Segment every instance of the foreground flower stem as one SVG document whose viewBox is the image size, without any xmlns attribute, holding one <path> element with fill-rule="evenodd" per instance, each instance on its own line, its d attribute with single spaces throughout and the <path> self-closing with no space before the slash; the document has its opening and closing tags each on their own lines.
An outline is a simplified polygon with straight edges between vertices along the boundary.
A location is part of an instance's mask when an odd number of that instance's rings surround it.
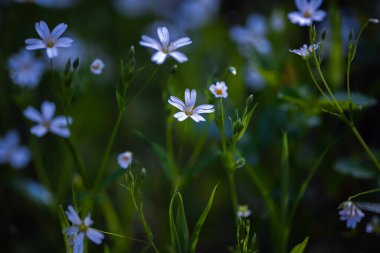
<svg viewBox="0 0 380 253">
<path fill-rule="evenodd" d="M 90 180 L 86 169 L 84 165 L 84 163 L 80 155 L 78 150 L 75 145 L 74 145 L 72 140 L 71 137 L 65 140 L 71 153 L 78 168 L 79 172 L 81 175 L 87 187 L 90 187 Z"/>
<path fill-rule="evenodd" d="M 357 197 L 373 193 L 378 192 L 380 192 L 380 188 L 375 188 L 377 189 L 374 189 L 362 192 L 349 197 L 348 200 L 351 201 L 353 200 L 351 199 L 357 198 Z"/>
<path fill-rule="evenodd" d="M 327 95 L 326 94 L 322 89 L 316 80 L 314 75 L 311 69 L 309 62 L 309 60 L 306 60 L 306 63 L 311 77 L 314 83 L 318 90 L 319 90 L 326 100 L 326 101 L 330 102 L 331 105 L 331 102 Z"/>
</svg>

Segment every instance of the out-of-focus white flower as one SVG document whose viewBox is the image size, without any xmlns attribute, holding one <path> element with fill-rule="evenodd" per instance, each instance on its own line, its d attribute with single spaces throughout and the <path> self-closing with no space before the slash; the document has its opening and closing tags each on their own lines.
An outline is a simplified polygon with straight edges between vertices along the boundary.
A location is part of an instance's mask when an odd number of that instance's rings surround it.
<svg viewBox="0 0 380 253">
<path fill-rule="evenodd" d="M 67 217 L 72 224 L 72 225 L 64 230 L 64 232 L 71 240 L 73 248 L 73 253 L 83 253 L 84 249 L 84 238 L 85 236 L 89 239 L 96 244 L 100 245 L 105 236 L 100 232 L 90 227 L 93 223 L 90 217 L 90 214 L 87 215 L 83 221 L 80 219 L 78 214 L 73 207 L 69 204 L 68 209 L 65 213 L 66 213 Z"/>
<path fill-rule="evenodd" d="M 126 169 L 130 166 L 133 160 L 133 154 L 131 152 L 127 151 L 118 155 L 117 159 L 118 163 L 121 168 Z"/>
<path fill-rule="evenodd" d="M 188 59 L 186 55 L 176 50 L 181 47 L 191 44 L 193 42 L 187 37 L 183 37 L 172 42 L 170 42 L 170 37 L 168 29 L 165 27 L 158 27 L 157 32 L 159 39 L 159 41 L 143 34 L 142 39 L 140 42 L 140 45 L 151 48 L 158 51 L 152 55 L 151 60 L 157 64 L 161 64 L 164 62 L 168 55 L 172 57 L 177 61 L 181 63 L 186 62 Z"/>
<path fill-rule="evenodd" d="M 37 137 L 41 137 L 45 135 L 49 131 L 53 133 L 62 137 L 67 138 L 70 136 L 70 131 L 68 125 L 72 124 L 72 118 L 70 117 L 61 116 L 53 117 L 56 109 L 55 103 L 44 101 L 41 106 L 41 113 L 34 108 L 30 106 L 24 110 L 24 116 L 30 120 L 38 124 L 34 126 L 30 130 L 32 134 L 36 135 Z"/>
<path fill-rule="evenodd" d="M 238 207 L 237 216 L 240 218 L 247 218 L 251 215 L 251 211 L 249 210 L 247 205 L 241 205 L 239 206 Z"/>
<path fill-rule="evenodd" d="M 173 116 L 179 120 L 177 121 L 182 121 L 190 117 L 196 122 L 202 121 L 206 121 L 205 120 L 200 114 L 205 113 L 211 113 L 215 111 L 214 106 L 215 105 L 207 104 L 200 105 L 194 108 L 196 100 L 196 90 L 192 90 L 186 89 L 185 92 L 185 103 L 181 100 L 178 98 L 174 96 L 170 96 L 169 101 L 168 99 L 169 104 L 170 104 L 177 108 L 181 111 L 174 114 Z"/>
<path fill-rule="evenodd" d="M 274 10 L 271 14 L 270 19 L 270 25 L 273 31 L 280 32 L 284 30 L 285 26 L 284 14 L 282 11 L 278 10 Z"/>
<path fill-rule="evenodd" d="M 299 49 L 290 50 L 290 52 L 294 53 L 301 56 L 302 58 L 307 59 L 311 54 L 312 53 L 318 48 L 319 44 L 318 42 L 317 44 L 313 44 L 309 46 L 308 46 L 305 44 Z"/>
<path fill-rule="evenodd" d="M 144 14 L 148 14 L 151 8 L 152 4 L 150 0 L 143 0 L 145 1 L 139 0 L 113 0 L 115 8 L 120 14 L 125 15 L 131 17 L 135 17 L 140 16 Z"/>
<path fill-rule="evenodd" d="M 237 75 L 237 71 L 235 67 L 233 66 L 232 66 L 228 67 L 228 69 L 229 73 L 233 75 Z"/>
<path fill-rule="evenodd" d="M 356 227 L 356 223 L 359 223 L 364 216 L 365 216 L 363 212 L 358 208 L 356 206 L 352 201 L 349 200 L 344 202 L 337 208 L 343 209 L 340 212 L 339 210 L 340 220 L 348 222 L 346 224 L 347 228 L 349 228 L 353 229 Z"/>
<path fill-rule="evenodd" d="M 230 37 L 238 44 L 243 47 L 242 49 L 242 53 L 245 54 L 247 50 L 251 50 L 251 48 L 262 54 L 268 54 L 271 50 L 271 44 L 267 38 L 266 39 L 267 26 L 265 18 L 260 15 L 254 14 L 247 18 L 245 27 L 239 26 L 235 26 L 230 29 Z"/>
<path fill-rule="evenodd" d="M 101 74 L 103 69 L 105 66 L 104 62 L 100 59 L 95 59 L 90 66 L 90 69 L 94 74 L 99 75 Z"/>
<path fill-rule="evenodd" d="M 245 81 L 248 87 L 252 88 L 254 90 L 260 90 L 264 88 L 266 84 L 264 79 L 261 74 L 257 71 L 256 67 L 251 63 L 247 63 L 245 69 L 244 73 L 245 75 Z"/>
<path fill-rule="evenodd" d="M 67 8 L 72 6 L 78 1 L 76 0 L 14 0 L 15 2 L 24 3 L 29 3 L 31 2 L 37 4 L 37 5 L 49 8 Z"/>
<path fill-rule="evenodd" d="M 29 161 L 31 157 L 30 150 L 25 146 L 20 146 L 20 137 L 18 133 L 14 130 L 10 130 L 4 137 L 0 138 L 0 164 L 4 164 L 8 163 L 12 167 L 15 169 L 20 169 L 26 166 Z"/>
<path fill-rule="evenodd" d="M 213 95 L 217 98 L 226 98 L 228 97 L 227 88 L 228 88 L 225 83 L 225 82 L 221 81 L 223 82 L 217 82 L 214 84 L 210 85 L 209 89 Z"/>
<path fill-rule="evenodd" d="M 380 233 L 380 220 L 379 216 L 372 216 L 372 217 L 369 223 L 367 223 L 366 228 L 367 229 L 365 229 L 367 233 L 378 233 L 376 234 Z"/>
<path fill-rule="evenodd" d="M 28 87 L 33 88 L 37 86 L 45 69 L 45 65 L 43 61 L 35 57 L 33 53 L 29 51 L 25 50 L 20 50 L 20 52 L 16 54 L 10 56 L 7 62 L 7 68 L 8 66 L 10 76 L 14 84 L 18 85 L 22 87 Z"/>
<path fill-rule="evenodd" d="M 40 204 L 49 205 L 53 203 L 53 197 L 51 193 L 41 184 L 35 181 L 27 179 L 25 179 L 17 181 L 17 187 L 23 191 L 25 195 L 29 197 L 32 200 Z"/>
<path fill-rule="evenodd" d="M 288 17 L 292 23 L 297 24 L 301 26 L 308 26 L 312 25 L 313 21 L 317 21 L 318 22 L 323 20 L 326 15 L 326 12 L 322 10 L 318 10 L 322 3 L 322 0 L 295 0 L 295 3 L 298 9 L 298 11 L 288 13 Z"/>
<path fill-rule="evenodd" d="M 58 56 L 58 47 L 70 47 L 73 41 L 71 38 L 65 37 L 59 38 L 67 29 L 67 24 L 61 23 L 58 25 L 50 32 L 49 28 L 44 21 L 40 21 L 35 24 L 35 28 L 41 39 L 30 38 L 25 40 L 26 45 L 27 43 L 26 49 L 31 50 L 42 49 L 46 48 L 48 57 L 51 59 Z"/>
</svg>

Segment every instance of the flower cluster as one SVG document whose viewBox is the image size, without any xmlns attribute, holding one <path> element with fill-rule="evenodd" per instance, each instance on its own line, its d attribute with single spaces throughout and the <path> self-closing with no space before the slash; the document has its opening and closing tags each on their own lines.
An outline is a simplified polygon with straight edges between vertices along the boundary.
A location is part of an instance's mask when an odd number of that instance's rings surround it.
<svg viewBox="0 0 380 253">
<path fill-rule="evenodd" d="M 247 205 L 241 205 L 239 206 L 238 207 L 237 216 L 240 218 L 247 218 L 251 215 L 251 211 L 249 210 Z"/>
<path fill-rule="evenodd" d="M 355 228 L 357 223 L 359 223 L 364 216 L 365 216 L 363 212 L 358 208 L 356 206 L 352 201 L 349 200 L 344 202 L 338 207 L 342 209 L 339 213 L 340 217 L 340 220 L 348 222 L 346 224 L 347 228 Z"/>
<path fill-rule="evenodd" d="M 127 169 L 131 165 L 133 157 L 132 153 L 129 150 L 118 155 L 117 159 L 119 166 L 123 169 Z"/>
<path fill-rule="evenodd" d="M 314 44 L 307 46 L 309 45 L 304 44 L 300 49 L 289 50 L 293 53 L 299 55 L 304 59 L 308 59 L 313 52 L 318 49 L 319 44 L 317 43 L 318 44 Z"/>
</svg>

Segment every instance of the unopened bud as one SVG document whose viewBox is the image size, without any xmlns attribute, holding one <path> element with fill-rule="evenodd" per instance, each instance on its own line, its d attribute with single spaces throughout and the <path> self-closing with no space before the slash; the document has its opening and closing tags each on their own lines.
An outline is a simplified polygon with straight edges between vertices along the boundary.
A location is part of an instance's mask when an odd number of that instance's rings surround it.
<svg viewBox="0 0 380 253">
<path fill-rule="evenodd" d="M 321 39 L 324 40 L 325 40 L 326 36 L 326 30 L 323 30 L 321 35 Z"/>
<path fill-rule="evenodd" d="M 367 22 L 371 24 L 378 24 L 379 23 L 379 19 L 373 18 L 370 19 L 369 18 Z"/>
<path fill-rule="evenodd" d="M 79 66 L 79 58 L 76 58 L 73 63 L 73 67 L 75 71 Z"/>
<path fill-rule="evenodd" d="M 228 67 L 228 70 L 230 74 L 235 75 L 237 74 L 236 68 L 232 66 Z"/>
</svg>

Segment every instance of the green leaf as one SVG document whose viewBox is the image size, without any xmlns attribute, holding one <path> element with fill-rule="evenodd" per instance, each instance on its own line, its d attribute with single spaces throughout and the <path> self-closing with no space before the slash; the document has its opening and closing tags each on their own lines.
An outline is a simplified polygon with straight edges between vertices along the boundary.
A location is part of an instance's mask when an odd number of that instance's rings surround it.
<svg viewBox="0 0 380 253">
<path fill-rule="evenodd" d="M 190 253 L 195 253 L 199 238 L 200 233 L 203 225 L 206 219 L 211 208 L 216 190 L 218 187 L 219 183 L 217 183 L 214 187 L 211 194 L 208 202 L 206 206 L 196 224 L 194 228 L 194 230 L 192 234 L 191 239 Z"/>
<path fill-rule="evenodd" d="M 118 105 L 120 111 L 124 111 L 125 109 L 125 100 L 123 96 L 120 92 L 118 88 L 116 88 L 116 97 Z"/>
<path fill-rule="evenodd" d="M 359 160 L 352 158 L 344 158 L 346 159 L 341 159 L 336 162 L 334 167 L 336 171 L 340 172 L 340 173 L 345 175 L 349 175 L 355 178 L 364 179 L 371 179 L 375 176 L 375 172 L 364 166 Z"/>
<path fill-rule="evenodd" d="M 306 246 L 308 242 L 309 237 L 306 237 L 303 242 L 302 242 L 294 247 L 291 251 L 291 253 L 303 253 L 305 248 L 306 248 Z"/>
<path fill-rule="evenodd" d="M 281 169 L 281 212 L 283 221 L 284 223 L 287 217 L 287 216 L 289 200 L 289 153 L 288 144 L 287 133 L 283 131 L 282 138 L 283 142 L 282 147 Z"/>
<path fill-rule="evenodd" d="M 370 107 L 376 105 L 376 101 L 374 98 L 361 94 L 362 93 L 353 92 L 352 94 L 351 92 L 352 105 L 352 109 L 355 110 L 361 110 L 364 108 Z M 338 103 L 341 107 L 344 110 L 348 110 L 350 109 L 349 100 L 347 96 L 347 93 L 342 91 L 337 91 L 334 95 Z M 336 106 L 335 105 L 331 105 L 327 100 L 322 98 L 319 102 L 320 106 L 327 109 L 328 111 L 332 111 L 336 110 Z"/>
<path fill-rule="evenodd" d="M 182 197 L 179 192 L 175 192 L 171 200 L 169 208 L 169 227 L 170 231 L 171 241 L 176 253 L 186 253 L 188 250 L 189 240 L 188 242 L 189 237 L 188 233 L 186 220 L 183 205 Z M 176 199 L 178 199 L 178 203 L 177 216 L 175 220 L 174 216 L 174 207 Z"/>
</svg>

